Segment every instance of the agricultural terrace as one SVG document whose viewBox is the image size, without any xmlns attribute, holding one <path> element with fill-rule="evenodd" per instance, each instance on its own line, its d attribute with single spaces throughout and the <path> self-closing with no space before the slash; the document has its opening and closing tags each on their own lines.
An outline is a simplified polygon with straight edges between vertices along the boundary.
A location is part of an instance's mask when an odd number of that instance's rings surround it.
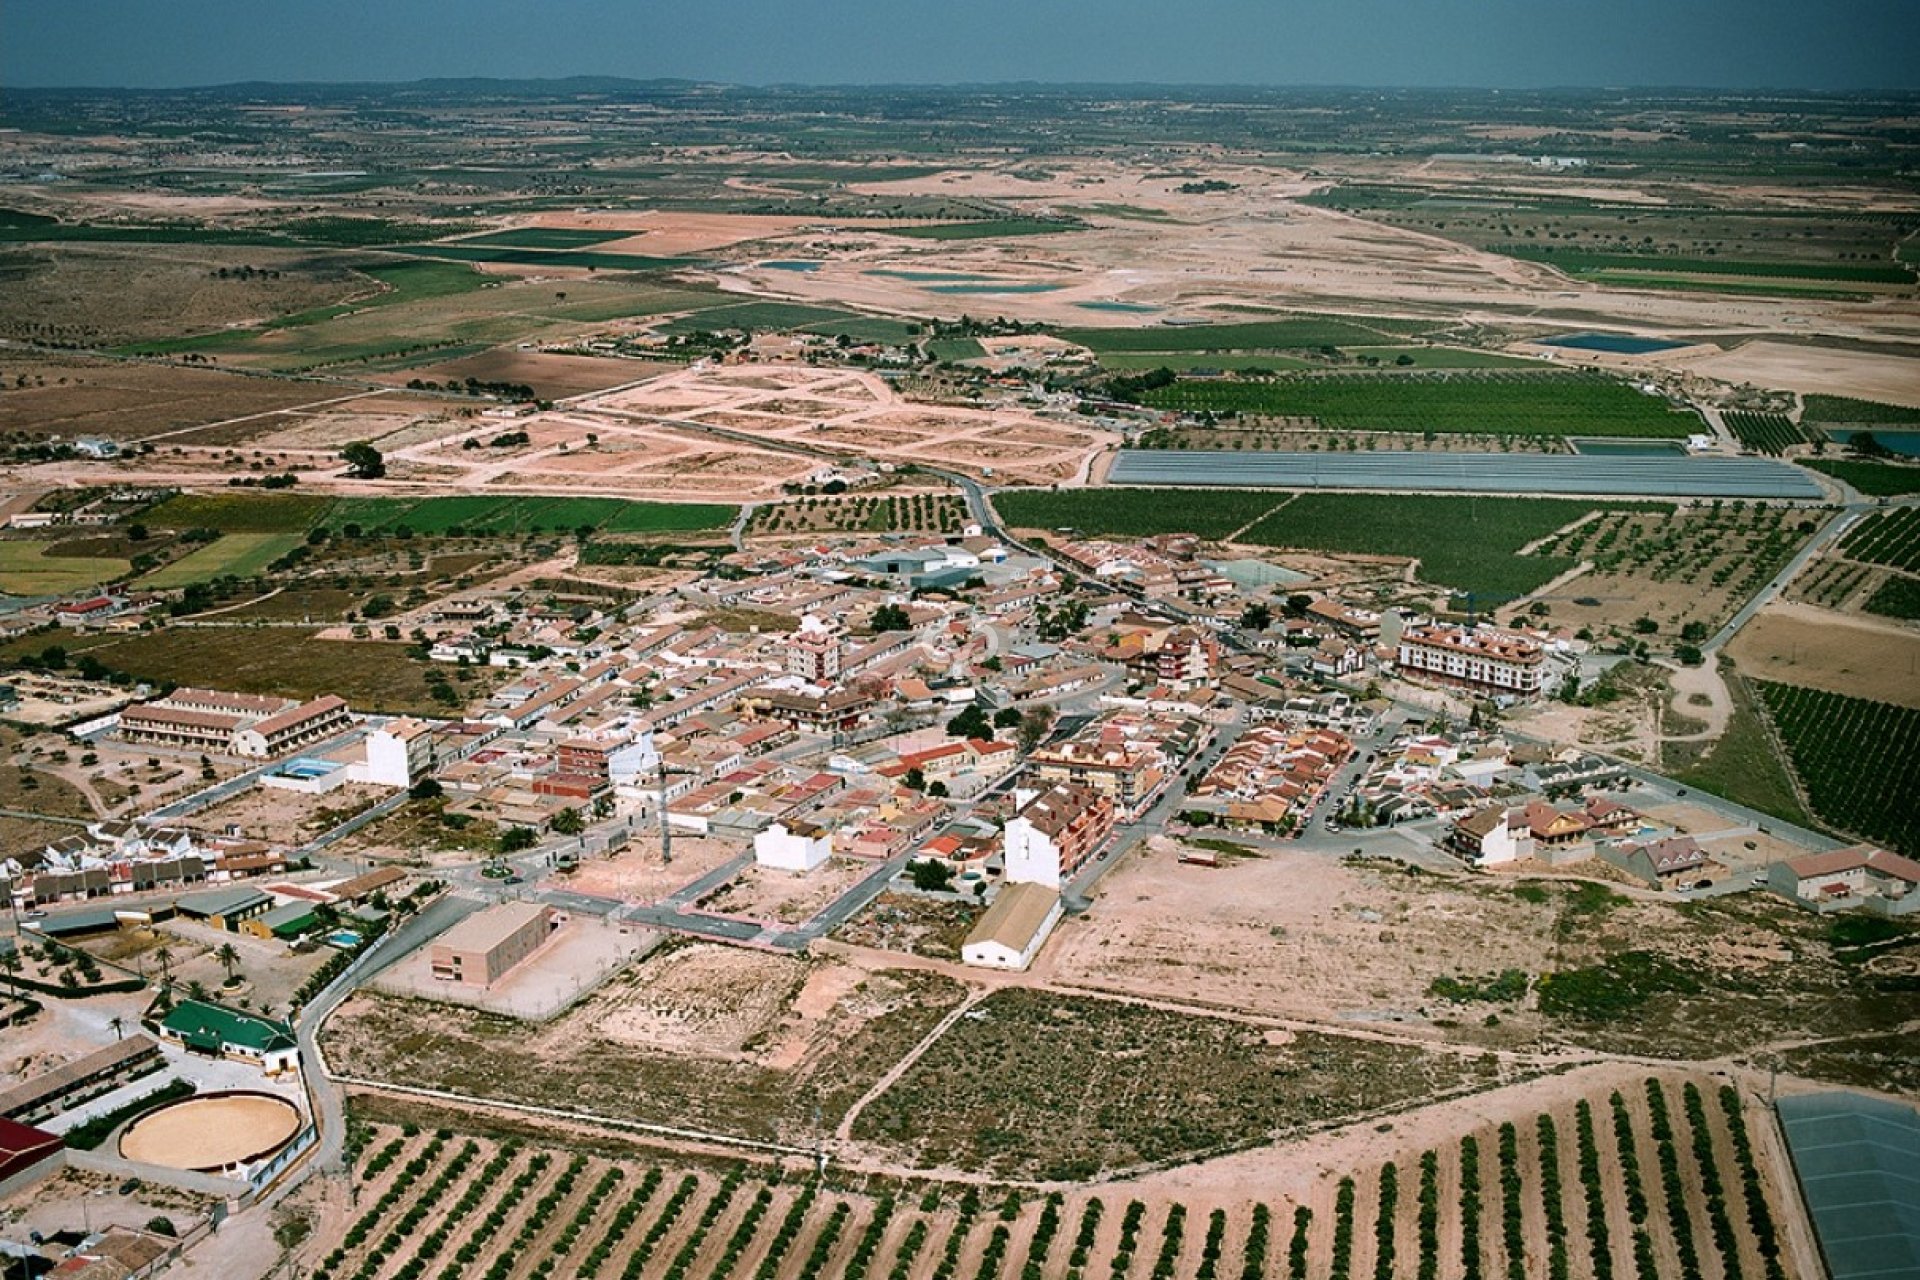
<svg viewBox="0 0 1920 1280">
<path fill-rule="evenodd" d="M 1920 493 L 1920 465 L 1899 465 L 1867 461 L 1808 459 L 1802 464 L 1848 484 L 1861 493 L 1870 497 L 1889 496 L 1904 496 Z"/>
<path fill-rule="evenodd" d="M 1259 380 L 1185 380 L 1144 392 L 1142 400 L 1153 407 L 1179 412 L 1247 415 L 1289 420 L 1326 429 L 1413 432 L 1467 432 L 1513 436 L 1683 437 L 1703 429 L 1699 417 L 1604 375 L 1543 373 L 1460 372 L 1416 375 L 1314 375 Z"/>
<path fill-rule="evenodd" d="M 1620 1072 L 1617 1088 L 1589 1089 L 1540 1111 L 1515 1100 L 1466 1133 L 1429 1124 L 1425 1142 L 1342 1143 L 1310 1180 L 1287 1180 L 1298 1199 L 1232 1186 L 1146 1180 L 1049 1191 L 916 1183 L 721 1161 L 690 1164 L 645 1153 L 612 1136 L 583 1149 L 549 1143 L 537 1129 L 492 1131 L 470 1116 L 377 1098 L 357 1101 L 349 1153 L 357 1210 L 340 1234 L 317 1234 L 307 1247 L 316 1280 L 365 1280 L 385 1274 L 440 1280 L 532 1274 L 590 1280 L 667 1276 L 680 1280 L 948 1280 L 956 1276 L 1338 1277 L 1543 1275 L 1558 1278 L 1726 1275 L 1785 1280 L 1780 1173 L 1769 1164 L 1738 1089 L 1673 1075 L 1637 1079 Z"/>
<path fill-rule="evenodd" d="M 1823 821 L 1911 856 L 1920 856 L 1920 757 L 1920 710 L 1791 685 L 1759 683 L 1767 711 L 1813 807 Z"/>
<path fill-rule="evenodd" d="M 748 536 L 763 536 L 825 532 L 887 532 L 959 533 L 967 519 L 965 500 L 953 494 L 906 494 L 902 495 L 839 497 L 808 497 L 756 507 L 746 526 Z"/>
<path fill-rule="evenodd" d="M 1499 1082 L 1472 1060 L 1400 1045 L 1308 1032 L 1277 1034 L 1241 1022 L 1014 987 L 992 993 L 949 1030 L 887 1091 L 860 1113 L 852 1131 L 855 1140 L 903 1150 L 920 1166 L 974 1169 L 1004 1177 L 1076 1182 L 1148 1164 L 1189 1161 L 1450 1094 L 1471 1092 Z M 1196 1105 L 1195 1082 L 1205 1080 L 1206 1105 Z"/>
</svg>

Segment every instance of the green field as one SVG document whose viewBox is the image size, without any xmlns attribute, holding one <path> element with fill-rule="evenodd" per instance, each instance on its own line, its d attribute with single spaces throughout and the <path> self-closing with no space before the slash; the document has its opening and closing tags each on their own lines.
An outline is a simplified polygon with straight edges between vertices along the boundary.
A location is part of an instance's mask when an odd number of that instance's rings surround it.
<svg viewBox="0 0 1920 1280">
<path fill-rule="evenodd" d="M 978 340 L 968 337 L 934 339 L 928 343 L 928 350 L 932 357 L 938 360 L 955 362 L 978 358 L 986 354 L 985 349 Z"/>
<path fill-rule="evenodd" d="M 506 229 L 463 238 L 453 243 L 463 246 L 497 246 L 514 248 L 557 250 L 579 249 L 632 236 L 633 232 L 531 227 Z"/>
<path fill-rule="evenodd" d="M 1681 783 L 1801 825 L 1812 826 L 1815 820 L 1805 810 L 1794 789 L 1793 780 L 1772 741 L 1756 705 L 1757 695 L 1747 681 L 1732 675 L 1727 681 L 1734 707 L 1723 735 L 1709 743 L 1668 743 L 1662 749 L 1661 770 Z"/>
<path fill-rule="evenodd" d="M 295 494 L 233 493 L 192 494 L 183 492 L 144 513 L 143 521 L 159 527 L 180 530 L 199 528 L 215 529 L 225 533 L 304 533 L 325 515 L 335 500 L 315 495 Z"/>
<path fill-rule="evenodd" d="M 98 586 L 126 574 L 130 568 L 128 560 L 102 557 L 49 556 L 44 553 L 55 544 L 50 541 L 20 541 L 0 540 L 0 592 L 10 595 L 31 597 L 64 595 Z"/>
<path fill-rule="evenodd" d="M 1711 257 L 1688 258 L 1659 255 L 1614 254 L 1526 245 L 1500 245 L 1493 250 L 1507 256 L 1544 263 L 1578 276 L 1615 271 L 1819 281 L 1826 280 L 1854 283 L 1910 285 L 1916 281 L 1913 272 L 1897 265 L 1817 261 L 1787 262 L 1722 260 Z"/>
<path fill-rule="evenodd" d="M 1287 350 L 1328 346 L 1373 345 L 1433 327 L 1425 322 L 1365 318 L 1307 317 L 1242 323 L 1124 328 L 1070 328 L 1059 331 L 1060 337 L 1103 356 L 1111 352 L 1166 352 Z"/>
<path fill-rule="evenodd" d="M 1291 500 L 1239 537 L 1241 542 L 1300 550 L 1417 557 L 1422 581 L 1483 595 L 1483 608 L 1495 600 L 1531 592 L 1578 562 L 1571 557 L 1517 554 L 1520 549 L 1596 509 L 1611 509 L 1617 505 L 1576 500 L 1379 495 L 1303 494 Z"/>
<path fill-rule="evenodd" d="M 981 221 L 873 228 L 885 234 L 921 239 L 944 240 L 962 240 L 1054 234 L 1084 229 L 1080 224 L 1036 219 L 1010 218 Z"/>
<path fill-rule="evenodd" d="M 1354 346 L 1344 348 L 1345 353 L 1356 358 L 1370 356 L 1379 360 L 1383 366 L 1422 369 L 1485 369 L 1518 368 L 1540 369 L 1544 366 L 1540 360 L 1477 349 L 1445 346 L 1389 346 Z M 1410 360 L 1411 365 L 1397 365 L 1402 356 Z"/>
<path fill-rule="evenodd" d="M 1050 531 L 1068 527 L 1088 536 L 1110 535 L 1140 537 L 1172 532 L 1187 532 L 1217 540 L 1265 514 L 1286 499 L 1270 491 L 1210 490 L 1203 493 L 1183 489 L 1117 488 L 1053 491 L 1031 490 L 1002 492 L 993 496 L 991 501 L 1003 520 L 1010 526 Z"/>
<path fill-rule="evenodd" d="M 154 589 L 179 588 L 224 576 L 249 577 L 259 573 L 270 564 L 304 542 L 300 534 L 230 533 L 163 567 L 141 580 L 142 586 Z"/>
<path fill-rule="evenodd" d="M 1834 425 L 1920 425 L 1920 408 L 1892 405 L 1856 398 L 1822 395 L 1805 395 L 1803 418 L 1804 422 Z"/>
<path fill-rule="evenodd" d="M 1814 459 L 1806 461 L 1804 465 L 1847 483 L 1866 496 L 1901 496 L 1920 493 L 1920 465 L 1898 465 L 1866 461 Z"/>
<path fill-rule="evenodd" d="M 1402 378 L 1360 375 L 1286 378 L 1259 382 L 1226 381 L 1182 382 L 1147 392 L 1142 399 L 1151 406 L 1168 410 L 1309 418 L 1332 430 L 1439 431 L 1502 435 L 1683 437 L 1701 428 L 1700 418 L 1607 377 L 1581 374 L 1488 374 Z"/>
<path fill-rule="evenodd" d="M 1823 820 L 1908 855 L 1920 855 L 1920 754 L 1920 710 L 1789 685 L 1760 683 L 1762 698 L 1809 798 Z"/>
</svg>

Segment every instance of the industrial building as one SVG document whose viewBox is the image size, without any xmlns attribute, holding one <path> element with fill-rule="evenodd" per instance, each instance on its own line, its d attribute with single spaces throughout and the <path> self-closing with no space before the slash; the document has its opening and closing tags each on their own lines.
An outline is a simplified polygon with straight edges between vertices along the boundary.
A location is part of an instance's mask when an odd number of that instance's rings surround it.
<svg viewBox="0 0 1920 1280">
<path fill-rule="evenodd" d="M 430 969 L 436 979 L 483 987 L 492 986 L 541 945 L 557 925 L 551 908 L 537 903 L 506 903 L 484 910 L 458 923 L 430 947 Z"/>
</svg>

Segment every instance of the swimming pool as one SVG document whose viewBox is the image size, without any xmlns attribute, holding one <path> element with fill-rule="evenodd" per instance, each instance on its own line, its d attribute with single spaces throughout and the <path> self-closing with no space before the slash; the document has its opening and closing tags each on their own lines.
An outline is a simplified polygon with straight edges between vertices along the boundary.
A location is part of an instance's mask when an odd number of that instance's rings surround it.
<svg viewBox="0 0 1920 1280">
<path fill-rule="evenodd" d="M 283 776 L 303 780 L 310 780 L 323 777 L 342 767 L 337 763 L 321 760 L 301 758 L 289 761 L 275 772 Z"/>
<path fill-rule="evenodd" d="M 1536 344 L 1567 349 L 1586 350 L 1615 354 L 1640 355 L 1681 348 L 1689 344 L 1680 342 L 1620 334 L 1585 332 L 1538 340 Z"/>
<path fill-rule="evenodd" d="M 352 950 L 358 947 L 361 942 L 361 935 L 353 930 L 341 929 L 327 934 L 324 940 L 327 945 L 343 951 Z"/>
</svg>

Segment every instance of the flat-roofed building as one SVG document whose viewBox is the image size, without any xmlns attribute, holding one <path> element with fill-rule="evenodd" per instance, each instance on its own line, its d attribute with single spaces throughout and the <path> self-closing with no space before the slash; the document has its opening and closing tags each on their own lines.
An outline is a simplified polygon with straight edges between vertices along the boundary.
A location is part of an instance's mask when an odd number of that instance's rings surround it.
<svg viewBox="0 0 1920 1280">
<path fill-rule="evenodd" d="M 148 1035 L 137 1033 L 0 1091 L 0 1117 L 29 1125 L 60 1113 L 71 1094 L 95 1095 L 158 1068 L 163 1063 L 157 1043 Z"/>
<path fill-rule="evenodd" d="M 507 903 L 484 910 L 460 922 L 432 944 L 430 952 L 430 969 L 436 979 L 483 987 L 491 986 L 536 949 L 554 929 L 552 908 L 539 903 Z"/>
<path fill-rule="evenodd" d="M 1062 898 L 1056 890 L 1034 883 L 1005 884 L 962 944 L 962 960 L 968 965 L 1008 970 L 1026 970 L 1063 914 Z"/>
<path fill-rule="evenodd" d="M 351 721 L 348 704 L 336 695 L 324 695 L 241 728 L 234 736 L 233 753 L 247 758 L 272 759 L 317 743 L 343 730 Z"/>
<path fill-rule="evenodd" d="M 182 916 L 203 921 L 213 927 L 232 932 L 238 931 L 244 922 L 267 913 L 274 907 L 273 899 L 267 894 L 252 887 L 232 887 L 209 890 L 185 896 L 176 901 L 176 908 Z"/>
<path fill-rule="evenodd" d="M 1024 804 L 1005 827 L 1005 877 L 1008 883 L 1034 883 L 1056 891 L 1080 869 L 1109 838 L 1115 827 L 1115 811 L 1112 799 L 1091 787 L 1060 783 Z"/>
</svg>

